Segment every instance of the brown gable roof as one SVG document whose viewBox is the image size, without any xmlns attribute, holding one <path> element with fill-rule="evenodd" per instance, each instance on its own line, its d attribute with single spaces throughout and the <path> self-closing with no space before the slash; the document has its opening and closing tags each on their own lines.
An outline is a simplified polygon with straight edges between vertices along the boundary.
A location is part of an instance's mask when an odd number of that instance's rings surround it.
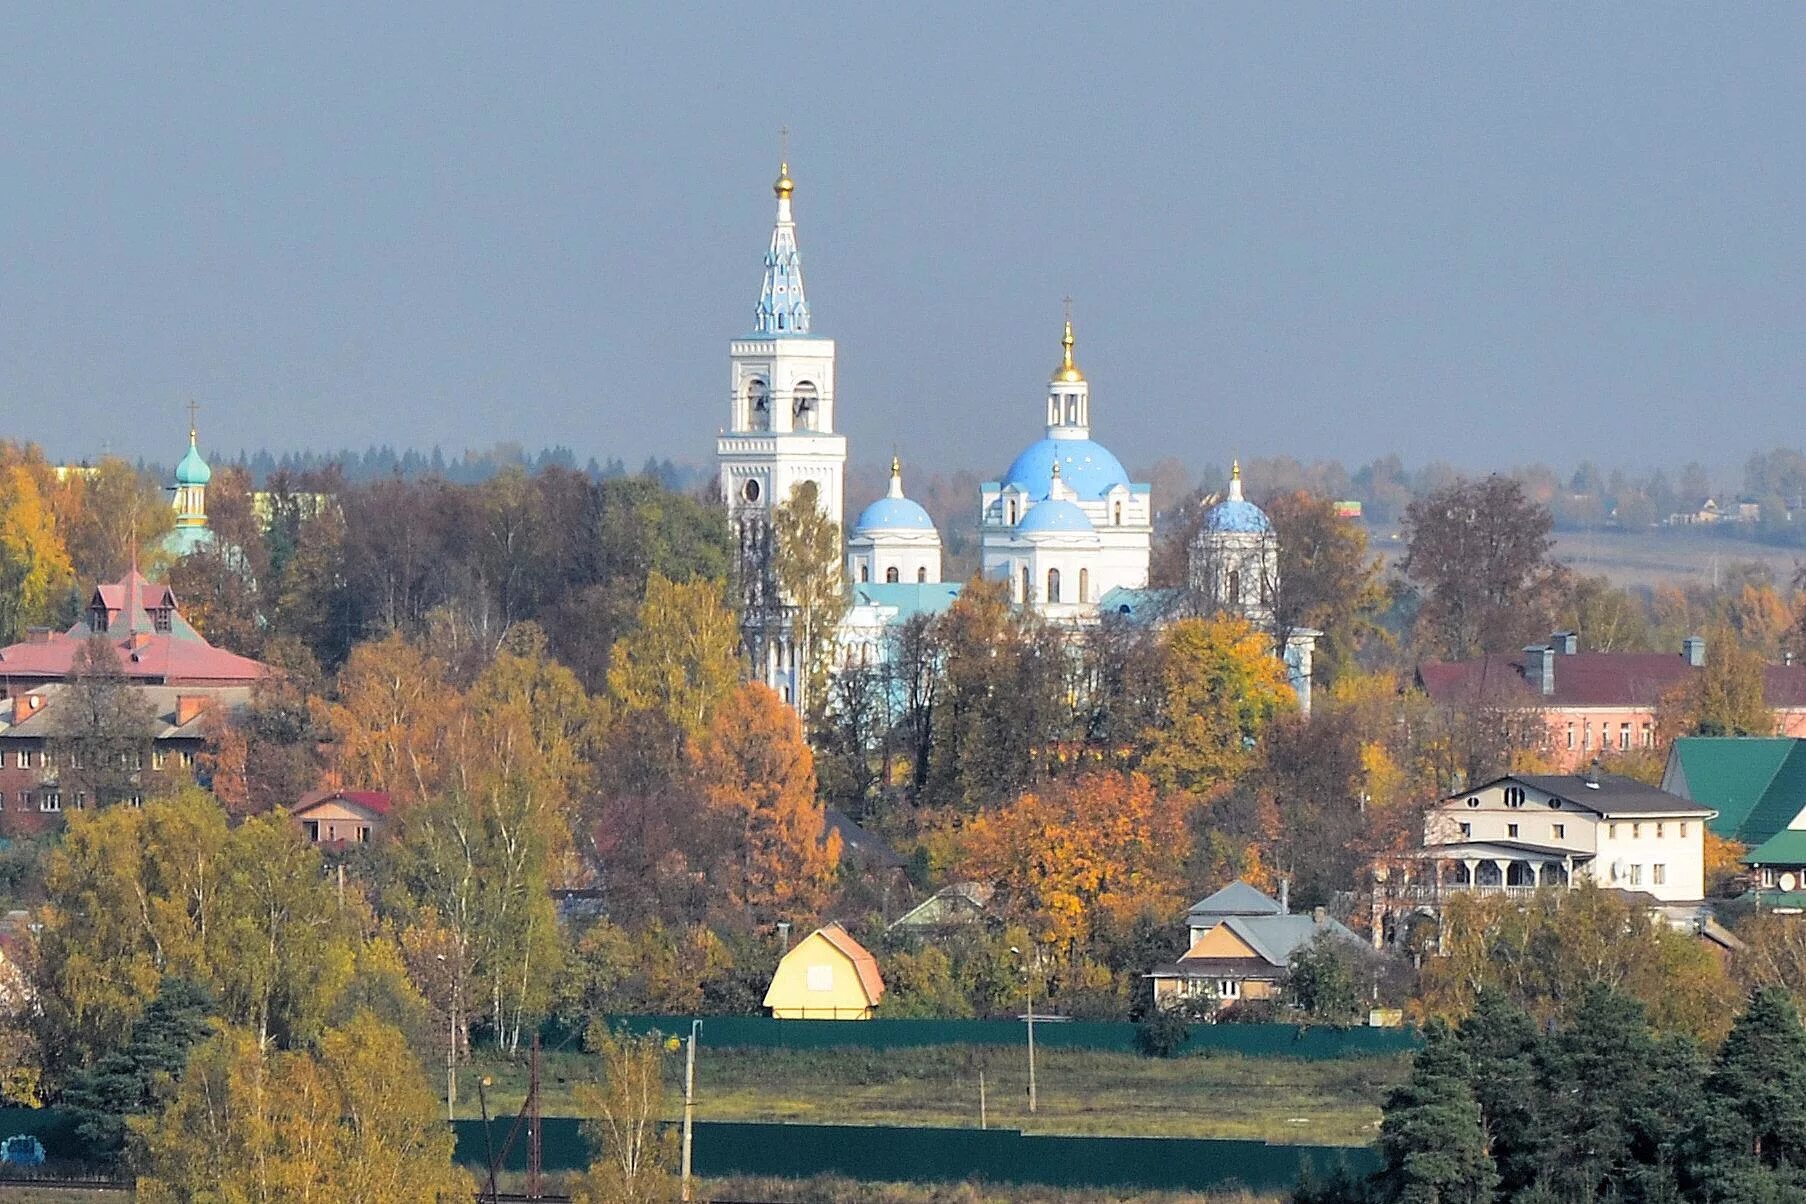
<svg viewBox="0 0 1806 1204">
<path fill-rule="evenodd" d="M 868 1002 L 874 1005 L 878 1003 L 885 989 L 875 958 L 837 922 L 831 922 L 816 931 L 836 949 L 851 960 Z"/>
</svg>

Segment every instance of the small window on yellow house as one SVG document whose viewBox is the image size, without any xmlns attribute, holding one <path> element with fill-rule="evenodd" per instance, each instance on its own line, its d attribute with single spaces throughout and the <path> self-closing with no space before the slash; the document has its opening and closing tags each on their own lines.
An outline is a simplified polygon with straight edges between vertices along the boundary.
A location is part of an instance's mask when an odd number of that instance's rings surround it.
<svg viewBox="0 0 1806 1204">
<path fill-rule="evenodd" d="M 812 992 L 828 992 L 833 990 L 833 967 L 829 965 L 812 965 L 807 968 L 807 989 Z"/>
</svg>

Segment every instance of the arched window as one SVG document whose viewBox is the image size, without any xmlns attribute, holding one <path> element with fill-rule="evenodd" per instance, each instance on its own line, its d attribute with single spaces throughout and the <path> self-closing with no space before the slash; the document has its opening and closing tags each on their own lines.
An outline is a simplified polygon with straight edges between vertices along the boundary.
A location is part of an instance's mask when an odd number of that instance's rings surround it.
<svg viewBox="0 0 1806 1204">
<path fill-rule="evenodd" d="M 1030 602 L 1031 590 L 1031 580 L 1029 568 L 1025 565 L 1021 568 L 1020 581 L 1021 593 L 1018 600 L 1024 603 Z"/>
<path fill-rule="evenodd" d="M 868 565 L 861 564 L 859 572 L 859 578 L 861 583 L 869 583 L 869 578 L 870 570 Z"/>
<path fill-rule="evenodd" d="M 1119 526 L 1123 524 L 1123 509 L 1122 504 L 1119 500 L 1114 507 L 1114 524 Z"/>
<path fill-rule="evenodd" d="M 925 567 L 918 567 L 917 574 L 917 583 L 926 583 L 926 568 Z"/>
<path fill-rule="evenodd" d="M 749 429 L 760 430 L 768 429 L 770 424 L 769 407 L 769 388 L 765 381 L 755 378 L 746 385 L 746 396 Z"/>
<path fill-rule="evenodd" d="M 812 431 L 819 428 L 819 395 L 815 385 L 808 381 L 802 381 L 797 383 L 793 390 L 793 408 L 794 428 L 800 430 Z"/>
<path fill-rule="evenodd" d="M 1007 524 L 1014 525 L 1017 520 L 1017 509 L 1015 500 L 1011 499 L 1007 504 Z"/>
<path fill-rule="evenodd" d="M 1060 591 L 1060 574 L 1058 568 L 1049 568 L 1047 575 L 1047 593 L 1046 598 L 1049 603 L 1057 603 L 1061 602 Z"/>
<path fill-rule="evenodd" d="M 896 566 L 892 566 L 886 569 L 885 577 L 886 583 L 894 584 L 899 582 L 899 570 Z"/>
<path fill-rule="evenodd" d="M 1081 603 L 1090 602 L 1089 568 L 1081 568 L 1079 575 L 1079 595 L 1077 600 Z"/>
<path fill-rule="evenodd" d="M 1227 602 L 1233 605 L 1239 605 L 1242 600 L 1241 580 L 1239 570 L 1231 569 L 1228 574 L 1227 581 Z"/>
</svg>

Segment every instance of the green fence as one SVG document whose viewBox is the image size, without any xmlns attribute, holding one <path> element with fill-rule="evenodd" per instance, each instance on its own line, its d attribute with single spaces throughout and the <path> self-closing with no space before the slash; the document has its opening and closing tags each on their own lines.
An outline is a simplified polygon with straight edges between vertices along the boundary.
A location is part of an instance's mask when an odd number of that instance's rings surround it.
<svg viewBox="0 0 1806 1204">
<path fill-rule="evenodd" d="M 1008 1020 L 779 1020 L 761 1017 L 731 1016 L 702 1019 L 701 1045 L 722 1048 L 798 1049 L 854 1048 L 888 1050 L 947 1045 L 990 1046 L 1023 1044 L 1026 1036 L 1024 1022 Z M 1415 1030 L 1260 1024 L 1197 1024 L 1182 1052 L 1189 1055 L 1234 1054 L 1251 1057 L 1287 1057 L 1311 1060 L 1392 1055 L 1412 1052 L 1421 1044 Z M 1136 1025 L 1123 1022 L 1037 1022 L 1035 1041 L 1041 1048 L 1136 1052 Z M 689 1034 L 690 1016 L 612 1016 L 610 1023 L 636 1033 Z"/>
<path fill-rule="evenodd" d="M 1371 1148 L 1279 1145 L 1237 1140 L 1032 1135 L 1013 1130 L 701 1122 L 695 1126 L 694 1169 L 700 1176 L 761 1175 L 789 1178 L 837 1175 L 864 1181 L 956 1182 L 965 1180 L 1072 1187 L 1205 1191 L 1241 1187 L 1258 1192 L 1283 1191 L 1294 1185 L 1307 1161 L 1322 1175 L 1341 1164 L 1356 1174 L 1368 1174 L 1380 1164 Z M 589 1151 L 575 1119 L 561 1117 L 542 1120 L 542 1165 L 546 1171 L 572 1170 L 586 1165 Z M 482 1166 L 488 1158 L 480 1120 L 457 1122 L 459 1161 Z M 526 1141 L 523 1133 L 503 1165 L 521 1171 L 526 1166 Z M 492 1122 L 493 1149 L 502 1150 L 512 1118 Z"/>
</svg>

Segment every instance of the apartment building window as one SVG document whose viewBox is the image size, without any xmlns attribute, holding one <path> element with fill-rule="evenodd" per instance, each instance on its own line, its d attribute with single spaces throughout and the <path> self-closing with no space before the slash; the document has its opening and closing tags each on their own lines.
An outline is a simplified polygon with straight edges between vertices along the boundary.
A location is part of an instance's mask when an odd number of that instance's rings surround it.
<svg viewBox="0 0 1806 1204">
<path fill-rule="evenodd" d="M 1632 734 L 1632 725 L 1627 722 L 1621 724 L 1619 736 L 1619 748 L 1626 751 L 1631 748 Z"/>
<path fill-rule="evenodd" d="M 74 807 L 79 810 L 85 809 L 87 797 L 86 792 L 76 792 L 74 796 Z"/>
<path fill-rule="evenodd" d="M 1631 886 L 1640 886 L 1642 883 L 1642 866 L 1639 864 L 1633 864 L 1628 867 L 1628 881 Z"/>
<path fill-rule="evenodd" d="M 18 769 L 30 769 L 31 752 L 27 749 L 19 749 L 16 754 L 16 764 Z"/>
<path fill-rule="evenodd" d="M 1688 824 L 1682 821 L 1678 826 L 1678 834 L 1680 838 L 1685 839 L 1688 834 Z"/>
<path fill-rule="evenodd" d="M 1565 824 L 1560 823 L 1552 824 L 1552 837 L 1557 840 L 1565 839 Z"/>
<path fill-rule="evenodd" d="M 1464 838 L 1468 838 L 1472 836 L 1472 823 L 1462 822 L 1458 826 L 1460 835 Z"/>
<path fill-rule="evenodd" d="M 1566 749 L 1573 750 L 1576 746 L 1576 736 L 1574 724 L 1570 722 L 1566 727 Z"/>
<path fill-rule="evenodd" d="M 1617 836 L 1617 830 L 1618 826 L 1615 822 L 1608 824 L 1608 837 L 1615 839 Z"/>
<path fill-rule="evenodd" d="M 159 749 L 153 749 L 152 756 L 152 766 L 153 770 L 161 771 L 165 768 L 167 760 L 167 754 L 165 750 Z"/>
<path fill-rule="evenodd" d="M 1507 824 L 1507 832 L 1508 838 L 1517 838 L 1519 835 L 1519 825 L 1515 823 Z"/>
<path fill-rule="evenodd" d="M 1633 839 L 1640 838 L 1641 834 L 1641 827 L 1640 823 L 1631 823 L 1631 836 Z"/>
<path fill-rule="evenodd" d="M 1665 864 L 1654 864 L 1651 868 L 1652 883 L 1655 885 L 1665 885 Z"/>
<path fill-rule="evenodd" d="M 45 791 L 40 795 L 39 808 L 41 812 L 61 812 L 61 794 L 57 791 Z"/>
<path fill-rule="evenodd" d="M 1655 835 L 1658 839 L 1664 836 L 1665 825 L 1661 822 L 1657 822 L 1655 830 Z"/>
<path fill-rule="evenodd" d="M 1763 867 L 1760 876 L 1762 886 L 1766 888 L 1773 888 L 1776 884 L 1776 877 L 1775 870 L 1771 867 Z"/>
<path fill-rule="evenodd" d="M 36 752 L 36 764 L 37 768 L 41 769 L 48 768 L 50 761 L 49 753 L 44 748 L 39 748 Z"/>
<path fill-rule="evenodd" d="M 1654 731 L 1653 724 L 1647 722 L 1643 724 L 1641 732 L 1641 742 L 1644 749 L 1654 748 Z"/>
<path fill-rule="evenodd" d="M 180 760 L 181 766 L 185 769 L 190 769 L 194 767 L 195 763 L 195 753 L 191 750 L 185 749 L 180 752 Z"/>
</svg>

